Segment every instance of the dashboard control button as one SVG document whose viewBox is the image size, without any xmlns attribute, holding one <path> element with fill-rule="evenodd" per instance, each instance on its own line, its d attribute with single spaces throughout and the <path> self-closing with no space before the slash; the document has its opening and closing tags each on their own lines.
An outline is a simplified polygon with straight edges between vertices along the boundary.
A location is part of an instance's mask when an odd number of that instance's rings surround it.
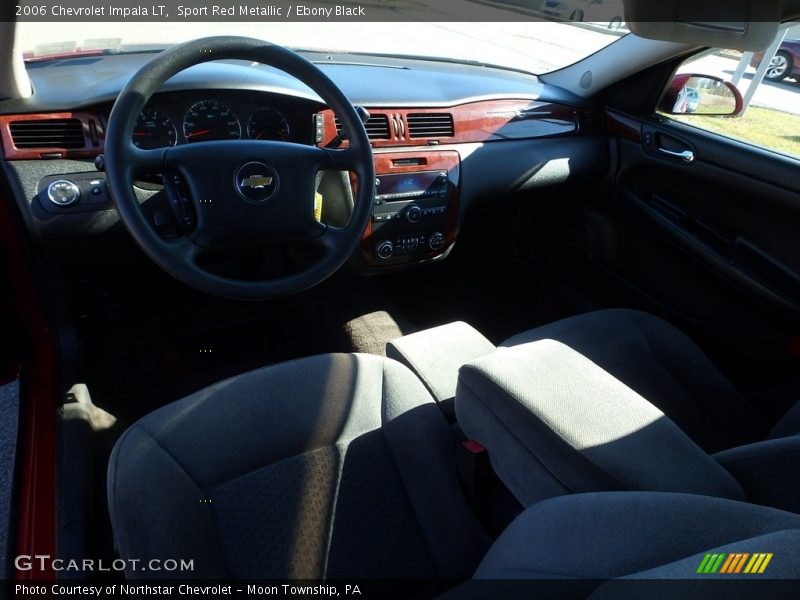
<svg viewBox="0 0 800 600">
<path fill-rule="evenodd" d="M 442 249 L 445 243 L 445 239 L 442 233 L 438 232 L 434 232 L 429 239 L 428 245 L 431 250 L 437 251 Z"/>
<path fill-rule="evenodd" d="M 321 113 L 317 113 L 314 117 L 315 129 L 315 142 L 318 144 L 324 141 L 324 118 Z"/>
<path fill-rule="evenodd" d="M 164 179 L 164 185 L 168 201 L 178 224 L 179 229 L 184 232 L 190 232 L 195 226 L 195 218 L 194 209 L 186 186 L 181 177 L 176 174 L 165 174 Z"/>
<path fill-rule="evenodd" d="M 62 179 L 51 182 L 47 189 L 47 198 L 54 204 L 61 207 L 69 206 L 77 203 L 80 199 L 81 194 L 80 189 L 74 182 Z"/>
<path fill-rule="evenodd" d="M 109 201 L 105 179 L 101 178 L 85 180 L 79 181 L 82 197 L 82 199 L 89 204 L 105 204 Z"/>
<path fill-rule="evenodd" d="M 411 204 L 406 210 L 406 217 L 409 222 L 414 223 L 418 223 L 422 215 L 422 212 L 419 206 L 415 204 Z"/>
<path fill-rule="evenodd" d="M 394 252 L 394 246 L 390 241 L 386 240 L 379 243 L 377 246 L 375 251 L 378 258 L 384 260 L 391 258 Z"/>
</svg>

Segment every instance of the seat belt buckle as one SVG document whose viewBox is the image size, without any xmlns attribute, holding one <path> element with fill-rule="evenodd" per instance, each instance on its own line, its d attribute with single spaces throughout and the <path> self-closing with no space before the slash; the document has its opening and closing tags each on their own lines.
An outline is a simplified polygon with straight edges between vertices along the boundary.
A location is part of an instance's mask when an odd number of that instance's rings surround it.
<svg viewBox="0 0 800 600">
<path fill-rule="evenodd" d="M 461 443 L 461 445 L 466 451 L 475 456 L 482 454 L 487 454 L 488 459 L 487 449 L 477 442 L 473 440 L 466 440 Z"/>
<path fill-rule="evenodd" d="M 458 445 L 455 458 L 456 469 L 459 480 L 465 492 L 469 502 L 479 519 L 483 520 L 488 511 L 491 480 L 492 473 L 486 448 L 474 440 L 467 440 Z"/>
</svg>

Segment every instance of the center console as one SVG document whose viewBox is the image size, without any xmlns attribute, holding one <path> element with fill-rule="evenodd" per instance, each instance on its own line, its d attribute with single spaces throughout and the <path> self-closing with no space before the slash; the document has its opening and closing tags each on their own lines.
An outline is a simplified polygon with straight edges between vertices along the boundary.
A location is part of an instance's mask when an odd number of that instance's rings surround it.
<svg viewBox="0 0 800 600">
<path fill-rule="evenodd" d="M 433 259 L 446 253 L 453 243 L 458 212 L 459 186 L 459 155 L 452 151 L 423 152 L 416 153 L 375 153 L 376 179 L 376 192 L 371 221 L 366 230 L 362 242 L 362 253 L 367 263 L 373 266 L 387 266 Z"/>
</svg>

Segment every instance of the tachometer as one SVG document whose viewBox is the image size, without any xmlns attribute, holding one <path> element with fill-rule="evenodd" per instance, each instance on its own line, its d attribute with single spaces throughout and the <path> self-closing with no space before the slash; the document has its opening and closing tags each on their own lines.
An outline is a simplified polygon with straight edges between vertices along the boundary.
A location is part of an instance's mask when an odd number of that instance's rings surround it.
<svg viewBox="0 0 800 600">
<path fill-rule="evenodd" d="M 291 128 L 289 122 L 283 114 L 276 110 L 268 108 L 256 110 L 249 119 L 247 130 L 247 134 L 250 139 L 263 140 L 273 140 L 288 141 L 291 135 Z"/>
<path fill-rule="evenodd" d="M 133 142 L 135 146 L 145 150 L 175 146 L 177 139 L 177 132 L 175 127 L 171 120 L 157 111 L 152 109 L 146 109 L 139 114 L 133 133 Z"/>
<path fill-rule="evenodd" d="M 186 113 L 183 124 L 183 132 L 188 142 L 215 140 L 240 139 L 241 135 L 241 127 L 237 116 L 232 109 L 222 103 L 212 100 L 204 100 L 193 105 Z"/>
</svg>

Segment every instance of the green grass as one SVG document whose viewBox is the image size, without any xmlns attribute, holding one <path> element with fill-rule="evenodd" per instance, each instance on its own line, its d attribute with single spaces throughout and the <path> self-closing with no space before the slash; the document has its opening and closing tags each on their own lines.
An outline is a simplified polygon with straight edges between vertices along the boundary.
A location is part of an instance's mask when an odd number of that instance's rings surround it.
<svg viewBox="0 0 800 600">
<path fill-rule="evenodd" d="M 796 157 L 800 157 L 800 116 L 772 109 L 751 106 L 743 117 L 718 117 L 695 115 L 682 115 L 669 117 L 678 121 L 755 145 Z"/>
</svg>

